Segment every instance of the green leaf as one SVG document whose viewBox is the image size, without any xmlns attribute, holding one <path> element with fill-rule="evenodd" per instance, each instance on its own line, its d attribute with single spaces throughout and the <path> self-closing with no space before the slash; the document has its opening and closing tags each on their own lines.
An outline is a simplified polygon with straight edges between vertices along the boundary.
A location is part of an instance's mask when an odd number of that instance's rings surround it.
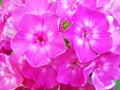
<svg viewBox="0 0 120 90">
<path fill-rule="evenodd" d="M 65 20 L 62 24 L 64 30 L 66 30 L 71 24 L 69 21 Z"/>
<path fill-rule="evenodd" d="M 115 90 L 120 90 L 120 80 L 116 81 L 116 86 Z"/>
<path fill-rule="evenodd" d="M 0 0 L 0 7 L 2 4 L 2 0 Z"/>
<path fill-rule="evenodd" d="M 70 48 L 70 44 L 68 40 L 65 38 L 64 39 L 65 43 L 67 48 Z"/>
</svg>

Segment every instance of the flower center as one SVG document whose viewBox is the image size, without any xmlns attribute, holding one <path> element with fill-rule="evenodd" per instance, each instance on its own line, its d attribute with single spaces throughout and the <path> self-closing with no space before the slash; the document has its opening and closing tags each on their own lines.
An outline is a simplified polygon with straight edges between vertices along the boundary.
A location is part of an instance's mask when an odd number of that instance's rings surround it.
<svg viewBox="0 0 120 90">
<path fill-rule="evenodd" d="M 43 43 L 44 41 L 44 37 L 43 36 L 39 36 L 36 41 L 39 43 Z"/>
<path fill-rule="evenodd" d="M 71 6 L 71 7 L 74 11 L 77 7 L 77 6 L 74 2 Z"/>
<path fill-rule="evenodd" d="M 78 66 L 80 64 L 76 61 L 72 63 L 74 67 Z"/>
<path fill-rule="evenodd" d="M 84 31 L 83 33 L 83 37 L 88 37 L 88 33 L 89 35 L 88 31 Z"/>
</svg>

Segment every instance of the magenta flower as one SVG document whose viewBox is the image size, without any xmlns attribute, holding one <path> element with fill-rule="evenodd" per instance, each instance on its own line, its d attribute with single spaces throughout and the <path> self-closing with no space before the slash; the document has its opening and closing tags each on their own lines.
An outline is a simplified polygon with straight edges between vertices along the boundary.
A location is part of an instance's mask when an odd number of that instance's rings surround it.
<svg viewBox="0 0 120 90">
<path fill-rule="evenodd" d="M 57 58 L 59 65 L 59 69 L 57 79 L 58 82 L 66 85 L 70 84 L 70 85 L 74 87 L 78 87 L 82 85 L 85 85 L 87 81 L 86 80 L 84 76 L 84 75 L 83 71 L 86 66 L 90 64 L 88 63 L 80 63 L 78 59 L 76 54 L 73 49 L 69 49 L 66 51 L 67 52 L 61 55 Z"/>
<path fill-rule="evenodd" d="M 23 0 L 2 0 L 2 7 L 3 13 L 2 11 L 3 16 L 5 16 L 10 17 L 13 12 L 18 8 L 16 7 L 23 6 Z"/>
<path fill-rule="evenodd" d="M 96 89 L 97 90 L 103 90 L 112 89 L 115 85 L 115 81 L 120 79 L 120 70 L 119 66 L 120 64 L 119 59 L 120 61 L 120 55 L 118 54 L 113 53 L 109 52 L 105 53 L 97 57 L 94 62 L 96 63 L 96 67 L 95 65 L 94 69 L 92 73 L 92 77 L 91 75 L 92 82 Z"/>
<path fill-rule="evenodd" d="M 116 20 L 120 25 L 120 4 L 119 0 L 111 0 L 110 5 L 108 8 L 108 10 Z"/>
<path fill-rule="evenodd" d="M 0 90 L 115 90 L 116 86 L 116 81 L 120 79 L 120 0 L 0 0 L 2 3 L 0 6 L 0 86 Z"/>
<path fill-rule="evenodd" d="M 10 61 L 12 65 L 12 66 L 16 67 L 16 69 L 23 77 L 31 80 L 35 80 L 37 77 L 39 72 L 39 68 L 35 68 L 29 65 L 29 64 L 26 60 L 24 56 L 18 55 L 20 56 L 16 55 L 10 55 L 9 59 L 10 57 Z"/>
<path fill-rule="evenodd" d="M 58 70 L 57 71 L 57 66 L 54 62 L 53 60 L 47 65 L 46 65 L 39 67 L 35 68 L 29 65 L 24 58 L 25 57 L 21 57 L 13 55 L 10 57 L 10 61 L 11 60 L 13 67 L 14 65 L 23 77 L 28 79 L 33 80 L 39 85 L 37 86 L 40 86 L 44 88 L 50 89 L 55 87 L 59 84 L 58 83 L 56 79 Z M 30 85 L 31 87 L 31 84 Z"/>
<path fill-rule="evenodd" d="M 57 1 L 58 4 L 57 11 L 56 11 L 58 15 L 59 15 L 66 18 L 70 19 L 71 17 L 76 11 L 79 5 L 82 5 L 88 7 L 92 9 L 96 9 L 96 0 L 57 0 L 58 2 Z"/>
<path fill-rule="evenodd" d="M 13 67 L 9 61 L 8 56 L 4 55 L 5 54 L 0 54 L 0 81 L 1 87 L 0 85 L 0 90 L 10 90 L 14 89 L 19 85 L 21 84 L 22 80 L 22 78 L 18 72 L 16 71 L 15 67 Z"/>
<path fill-rule="evenodd" d="M 112 46 L 112 39 L 109 32 L 108 33 L 109 28 L 109 24 L 107 20 L 107 19 L 103 13 L 95 11 L 91 11 L 91 10 L 85 7 L 81 6 L 80 6 L 75 14 L 73 15 L 72 20 L 73 20 L 72 24 L 69 29 L 65 31 L 64 34 L 69 41 L 70 41 L 71 45 L 72 46 L 73 46 L 78 56 L 80 61 L 85 62 L 91 60 L 95 58 L 97 54 L 100 54 L 105 52 L 111 48 Z"/>
<path fill-rule="evenodd" d="M 63 36 L 59 31 L 58 23 L 59 19 L 57 16 L 49 14 L 43 15 L 43 17 L 39 17 L 35 15 L 26 14 L 20 21 L 19 24 L 19 30 L 16 34 L 12 41 L 11 48 L 12 46 L 13 51 L 17 54 L 24 54 L 26 56 L 27 60 L 30 64 L 30 65 L 35 66 L 41 66 L 49 63 L 51 57 L 52 58 L 53 58 L 59 55 L 64 52 L 65 52 L 66 48 L 66 45 L 65 47 Z"/>
<path fill-rule="evenodd" d="M 52 4 L 55 2 L 50 2 L 50 0 L 25 0 L 25 5 L 22 5 L 17 8 L 13 13 L 12 15 L 15 26 L 16 28 L 17 24 L 17 21 L 18 23 L 20 19 L 27 13 L 38 15 L 40 16 L 46 13 L 55 13 L 56 9 L 56 4 Z"/>
</svg>

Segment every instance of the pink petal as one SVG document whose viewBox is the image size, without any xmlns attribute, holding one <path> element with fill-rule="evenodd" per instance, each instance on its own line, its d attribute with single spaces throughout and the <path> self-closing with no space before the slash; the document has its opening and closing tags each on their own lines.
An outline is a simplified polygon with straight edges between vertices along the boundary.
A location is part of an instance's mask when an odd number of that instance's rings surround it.
<svg viewBox="0 0 120 90">
<path fill-rule="evenodd" d="M 82 25 L 86 26 L 91 27 L 91 22 L 89 22 L 90 17 L 93 12 L 90 11 L 90 9 L 83 6 L 79 6 L 75 14 L 74 14 L 72 18 L 73 22 L 77 23 L 77 25 L 81 27 L 81 25 L 84 26 Z"/>
<path fill-rule="evenodd" d="M 53 37 L 50 37 L 47 44 L 46 49 L 49 56 L 50 57 L 55 57 L 65 52 L 66 48 L 62 34 L 59 34 Z"/>
<path fill-rule="evenodd" d="M 99 71 L 95 70 L 97 71 L 94 71 L 93 75 L 92 73 L 92 81 L 94 86 L 95 84 L 96 89 L 101 90 L 110 89 L 114 87 L 115 85 L 115 81 L 112 81 L 109 76 L 108 73 L 106 73 Z M 98 82 L 99 82 L 99 83 L 98 84 Z"/>
<path fill-rule="evenodd" d="M 71 5 L 72 6 L 71 4 L 75 2 L 68 0 L 58 0 L 57 4 L 58 2 L 58 7 L 56 11 L 57 15 L 59 15 L 63 17 L 67 17 L 67 18 L 71 17 L 74 11 L 72 13 L 71 7 L 72 9 Z"/>
<path fill-rule="evenodd" d="M 30 66 L 28 62 L 25 61 L 27 60 L 25 60 L 21 70 L 21 74 L 26 78 L 30 79 L 31 80 L 35 80 L 37 77 L 39 72 L 39 68 L 35 68 L 31 66 Z"/>
<path fill-rule="evenodd" d="M 37 83 L 42 86 L 48 89 L 53 88 L 58 85 L 58 83 L 56 79 L 57 73 L 58 72 L 54 72 L 56 71 L 50 66 L 43 66 L 45 67 L 41 67 L 39 71 L 39 74 L 37 79 Z"/>
<path fill-rule="evenodd" d="M 75 50 L 77 54 L 80 61 L 84 62 L 89 61 L 95 58 L 96 57 L 96 53 L 92 50 L 87 40 L 85 39 L 81 39 L 83 38 L 79 39 L 81 38 L 74 40 L 74 44 Z M 75 41 L 76 41 L 76 42 L 75 43 Z"/>
<path fill-rule="evenodd" d="M 30 11 L 34 12 L 35 13 L 41 15 L 43 14 L 47 11 L 49 3 L 48 4 L 48 0 L 26 0 L 26 7 L 30 9 Z"/>
<path fill-rule="evenodd" d="M 89 77 L 90 75 L 94 70 L 96 66 L 96 63 L 94 62 L 89 62 L 89 65 L 88 66 L 84 68 L 83 72 L 85 77 L 86 82 L 87 81 L 91 78 Z"/>
<path fill-rule="evenodd" d="M 31 44 L 29 47 L 29 48 L 25 53 L 25 54 L 27 58 L 27 60 L 31 66 L 36 67 L 37 67 L 48 64 L 48 63 L 50 60 L 45 49 L 45 47 L 41 47 L 38 45 L 39 46 Z"/>
<path fill-rule="evenodd" d="M 92 76 L 92 82 L 96 89 L 99 90 L 105 90 L 105 88 L 103 84 L 102 82 L 101 84 L 101 82 L 97 76 L 93 73 Z"/>
<path fill-rule="evenodd" d="M 98 12 L 91 12 L 91 15 L 89 19 L 91 22 L 93 26 L 91 30 L 95 33 L 100 33 L 98 34 L 105 32 L 103 33 L 108 32 L 109 28 L 109 23 L 104 13 Z"/>
<path fill-rule="evenodd" d="M 16 54 L 22 54 L 27 50 L 29 45 L 30 45 L 30 40 L 29 40 L 26 38 L 26 34 L 23 32 L 18 32 L 12 40 L 11 47 Z"/>
<path fill-rule="evenodd" d="M 103 35 L 102 34 L 99 34 L 99 35 L 98 34 L 95 34 L 97 36 L 92 38 L 91 40 L 89 41 L 90 45 L 93 50 L 96 51 L 97 53 L 103 53 L 103 52 L 106 52 L 109 49 L 111 48 L 112 45 L 112 38 L 108 36 L 106 34 L 104 35 L 104 32 Z M 106 36 L 105 36 L 106 35 Z"/>
<path fill-rule="evenodd" d="M 17 85 L 21 84 L 22 80 L 23 80 L 19 73 L 18 74 L 18 70 L 17 72 L 16 69 L 10 64 L 9 59 L 6 55 L 2 54 L 0 54 L 0 81 L 1 87 L 0 85 L 0 90 L 8 89 L 12 89 L 16 88 Z"/>
<path fill-rule="evenodd" d="M 80 68 L 76 68 L 76 69 L 71 71 L 71 75 L 70 80 L 71 78 L 70 83 L 71 85 L 75 87 L 78 87 L 82 85 L 85 85 L 85 79 L 83 74 L 83 70 Z"/>
<path fill-rule="evenodd" d="M 70 65 L 68 64 L 65 65 L 67 66 L 63 66 L 61 67 L 59 73 L 58 71 L 57 80 L 59 83 L 62 83 L 66 85 L 70 83 L 71 71 L 71 67 L 67 67 Z"/>
<path fill-rule="evenodd" d="M 19 7 L 13 12 L 12 16 L 13 20 L 15 23 L 14 23 L 15 25 L 18 21 L 19 23 L 19 21 L 25 14 L 28 10 L 26 7 L 22 6 L 20 7 Z"/>
<path fill-rule="evenodd" d="M 80 4 L 83 5 L 93 10 L 95 10 L 97 5 L 96 6 L 97 0 L 88 0 L 90 1 L 86 0 L 82 0 L 84 2 Z M 80 0 L 80 1 L 81 1 L 81 0 Z"/>
<path fill-rule="evenodd" d="M 56 13 L 57 7 L 57 2 L 53 1 L 52 0 L 49 4 L 49 12 L 51 12 Z"/>
<path fill-rule="evenodd" d="M 19 22 L 19 27 L 20 31 L 23 31 L 28 33 L 28 32 L 32 34 L 36 31 L 41 30 L 42 25 L 42 21 L 41 18 L 36 15 L 29 14 L 25 14 Z"/>
<path fill-rule="evenodd" d="M 44 24 L 42 29 L 43 29 L 44 32 L 46 32 L 48 37 L 50 37 L 57 34 L 59 31 L 59 17 L 53 14 L 44 14 L 43 17 L 43 24 Z"/>
</svg>

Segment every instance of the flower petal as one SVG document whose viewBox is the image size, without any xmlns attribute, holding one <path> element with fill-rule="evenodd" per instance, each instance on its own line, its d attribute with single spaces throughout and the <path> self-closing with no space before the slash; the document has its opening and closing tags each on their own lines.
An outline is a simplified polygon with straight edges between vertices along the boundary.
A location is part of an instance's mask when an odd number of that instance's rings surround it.
<svg viewBox="0 0 120 90">
<path fill-rule="evenodd" d="M 35 13 L 41 15 L 47 11 L 49 5 L 48 0 L 26 0 L 26 7 L 30 9 L 30 11 Z"/>
<path fill-rule="evenodd" d="M 42 25 L 42 21 L 41 18 L 36 15 L 29 14 L 25 14 L 19 22 L 19 27 L 20 31 L 27 32 L 31 32 L 32 33 L 38 30 L 41 30 Z"/>
<path fill-rule="evenodd" d="M 29 41 L 26 37 L 26 34 L 23 32 L 18 32 L 14 37 L 12 40 L 11 45 L 11 47 L 16 54 L 22 54 L 27 50 L 29 45 L 30 45 L 30 39 Z"/>
<path fill-rule="evenodd" d="M 47 33 L 48 37 L 50 37 L 58 33 L 59 33 L 59 17 L 53 14 L 44 14 L 43 17 L 43 25 L 44 23 L 42 30 L 43 28 L 43 31 Z"/>
<path fill-rule="evenodd" d="M 54 69 L 50 66 L 43 66 L 45 67 L 41 67 L 39 71 L 39 74 L 37 80 L 36 80 L 39 85 L 49 89 L 52 88 L 53 88 L 58 85 L 58 83 L 56 79 L 57 74 Z"/>
<path fill-rule="evenodd" d="M 77 37 L 75 41 L 74 39 L 74 48 L 77 54 L 80 61 L 81 62 L 86 62 L 91 60 L 95 58 L 96 57 L 96 53 L 92 50 L 87 40 L 85 39 L 79 38 L 78 40 Z"/>
<path fill-rule="evenodd" d="M 49 38 L 46 48 L 47 52 L 50 58 L 51 57 L 55 57 L 65 52 L 66 51 L 66 47 L 64 42 L 63 35 L 61 34 L 59 34 L 55 36 Z"/>
<path fill-rule="evenodd" d="M 27 60 L 31 66 L 36 67 L 42 66 L 48 64 L 48 63 L 50 59 L 49 59 L 45 49 L 46 48 L 38 46 L 33 44 L 32 44 L 28 47 L 30 48 L 25 52 L 25 54 L 27 58 Z"/>
<path fill-rule="evenodd" d="M 97 35 L 99 36 L 95 35 L 98 37 L 92 38 L 89 42 L 91 47 L 95 52 L 100 53 L 106 52 L 106 51 L 112 47 L 112 38 L 108 36 L 108 37 L 104 35 Z"/>
</svg>

